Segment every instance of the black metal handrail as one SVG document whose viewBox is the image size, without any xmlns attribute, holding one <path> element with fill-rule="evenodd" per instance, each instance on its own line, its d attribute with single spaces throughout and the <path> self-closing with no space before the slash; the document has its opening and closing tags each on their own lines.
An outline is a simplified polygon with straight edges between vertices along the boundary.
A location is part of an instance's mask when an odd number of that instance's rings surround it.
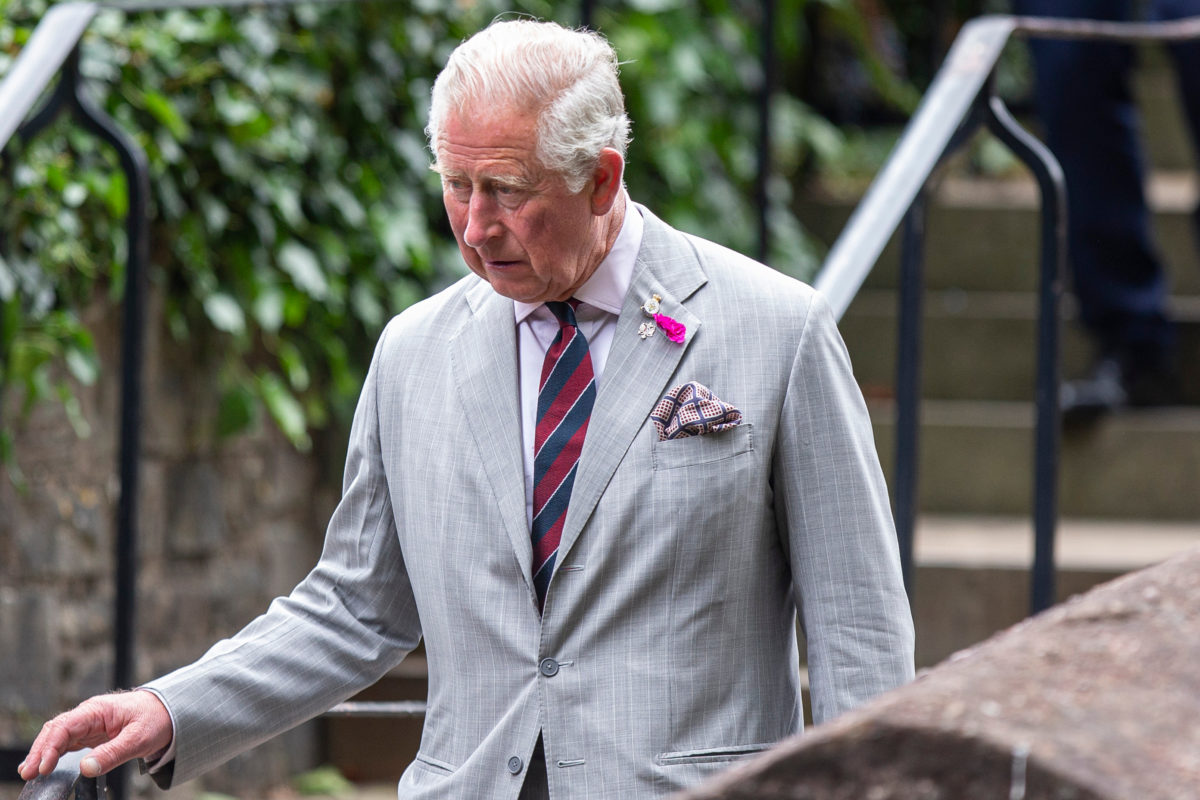
<svg viewBox="0 0 1200 800">
<path fill-rule="evenodd" d="M 1124 23 L 992 15 L 971 20 L 961 29 L 944 63 L 885 164 L 832 247 L 814 283 L 827 296 L 837 316 L 842 316 L 893 235 L 904 224 L 900 271 L 899 328 L 896 388 L 896 444 L 893 501 L 906 585 L 911 589 L 916 508 L 922 276 L 921 260 L 924 238 L 925 187 L 939 165 L 981 127 L 992 131 L 1034 174 L 1042 196 L 1037 374 L 1035 391 L 1034 548 L 1029 605 L 1035 614 L 1055 602 L 1054 538 L 1057 519 L 1057 472 L 1059 456 L 1059 313 L 1060 281 L 1066 258 L 1066 193 L 1060 166 L 1043 144 L 1018 125 L 994 91 L 993 76 L 1003 49 L 1015 35 L 1033 38 L 1076 38 L 1128 42 L 1200 39 L 1200 17 L 1157 23 Z"/>
<path fill-rule="evenodd" d="M 122 316 L 118 464 L 119 486 L 114 543 L 114 641 L 113 686 L 127 688 L 133 681 L 136 593 L 137 511 L 139 482 L 146 275 L 149 257 L 149 167 L 145 150 L 87 95 L 80 72 L 79 41 L 102 6 L 88 2 L 71 2 L 53 6 L 42 19 L 0 85 L 0 154 L 15 133 L 27 140 L 39 134 L 65 110 L 84 128 L 115 149 L 127 186 L 127 209 L 125 225 L 128 244 Z M 110 786 L 116 799 L 124 796 L 126 770 L 119 770 L 111 775 Z M 60 80 L 41 108 L 25 121 L 45 89 L 61 73 Z M 82 785 L 74 787 L 77 798 L 86 795 Z M 58 784 L 48 781 L 45 791 Z M 61 768 L 49 777 L 60 776 Z"/>
<path fill-rule="evenodd" d="M 105 776 L 92 779 L 83 777 L 80 772 L 81 761 L 92 751 L 85 749 L 67 754 L 61 758 L 53 771 L 46 775 L 35 778 L 26 784 L 19 795 L 18 800 L 107 800 L 107 782 Z"/>
</svg>

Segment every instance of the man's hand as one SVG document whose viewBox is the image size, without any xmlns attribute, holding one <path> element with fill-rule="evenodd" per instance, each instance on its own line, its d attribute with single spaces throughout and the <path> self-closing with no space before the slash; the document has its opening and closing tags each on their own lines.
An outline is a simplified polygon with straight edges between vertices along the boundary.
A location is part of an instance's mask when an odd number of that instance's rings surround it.
<svg viewBox="0 0 1200 800">
<path fill-rule="evenodd" d="M 47 722 L 35 740 L 28 755 L 19 768 L 20 777 L 27 781 L 51 773 L 63 754 L 87 747 L 95 748 L 81 763 L 80 770 L 85 777 L 95 777 L 108 772 L 129 760 L 154 756 L 165 751 L 171 743 L 173 731 L 170 715 L 156 695 L 148 691 L 138 690 L 94 697 Z"/>
</svg>

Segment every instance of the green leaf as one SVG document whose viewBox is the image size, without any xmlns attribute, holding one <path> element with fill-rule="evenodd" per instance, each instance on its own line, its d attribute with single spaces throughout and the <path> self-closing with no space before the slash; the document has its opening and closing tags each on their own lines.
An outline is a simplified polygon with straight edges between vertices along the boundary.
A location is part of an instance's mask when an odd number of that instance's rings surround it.
<svg viewBox="0 0 1200 800">
<path fill-rule="evenodd" d="M 329 285 L 314 253 L 306 247 L 293 240 L 282 245 L 277 256 L 279 265 L 292 279 L 297 287 L 316 300 L 324 299 L 328 294 Z"/>
<path fill-rule="evenodd" d="M 284 293 L 277 287 L 264 287 L 253 303 L 252 310 L 254 318 L 263 330 L 270 333 L 277 333 L 283 324 L 284 316 Z"/>
<path fill-rule="evenodd" d="M 235 96 L 227 92 L 221 92 L 214 97 L 216 108 L 222 120 L 227 124 L 233 126 L 243 125 L 252 121 L 261 114 L 260 107 L 248 99 L 241 97 Z"/>
<path fill-rule="evenodd" d="M 311 381 L 309 373 L 304 361 L 304 357 L 297 346 L 289 342 L 283 342 L 279 349 L 279 358 L 291 387 L 297 391 L 302 392 L 309 388 Z"/>
<path fill-rule="evenodd" d="M 359 319 L 375 330 L 383 325 L 385 313 L 383 306 L 376 294 L 374 287 L 364 282 L 360 282 L 355 284 L 351 292 L 351 305 Z"/>
<path fill-rule="evenodd" d="M 215 328 L 226 333 L 237 334 L 243 333 L 245 329 L 245 317 L 242 309 L 230 295 L 220 292 L 215 292 L 204 300 L 204 310 L 208 318 Z"/>
<path fill-rule="evenodd" d="M 113 170 L 107 174 L 96 173 L 89 177 L 88 184 L 91 192 L 103 200 L 108 212 L 116 222 L 123 220 L 128 210 L 128 200 L 127 183 L 124 173 L 119 170 Z"/>
<path fill-rule="evenodd" d="M 5 302 L 9 301 L 14 295 L 16 291 L 16 280 L 14 275 L 4 258 L 0 255 L 0 301 Z"/>
<path fill-rule="evenodd" d="M 143 101 L 147 110 L 153 117 L 167 128 L 176 140 L 184 140 L 190 136 L 191 130 L 187 122 L 180 114 L 170 99 L 157 91 L 147 91 L 143 97 Z"/>
<path fill-rule="evenodd" d="M 272 180 L 267 183 L 266 189 L 275 207 L 285 221 L 294 228 L 299 228 L 305 221 L 300 201 L 300 194 L 297 186 L 278 180 Z"/>
<path fill-rule="evenodd" d="M 345 221 L 352 227 L 359 227 L 363 225 L 367 217 L 366 212 L 359 200 L 343 185 L 339 183 L 331 183 L 326 188 L 326 195 L 328 199 L 338 210 Z"/>
<path fill-rule="evenodd" d="M 249 428 L 254 420 L 257 403 L 257 398 L 247 385 L 239 383 L 222 393 L 218 407 L 217 424 L 218 434 L 222 436 L 230 436 L 241 432 Z"/>
<path fill-rule="evenodd" d="M 76 208 L 83 204 L 88 195 L 87 187 L 81 183 L 75 182 L 70 182 L 63 187 L 62 196 L 63 203 L 70 208 Z"/>
<path fill-rule="evenodd" d="M 296 776 L 293 780 L 293 785 L 298 793 L 303 796 L 311 796 L 315 795 L 339 797 L 351 794 L 354 789 L 353 784 L 344 777 L 336 767 L 330 766 L 324 766 Z"/>
<path fill-rule="evenodd" d="M 284 312 L 284 322 L 287 327 L 295 329 L 304 324 L 307 318 L 310 305 L 309 296 L 297 291 L 293 290 L 285 293 Z"/>
<path fill-rule="evenodd" d="M 679 0 L 628 0 L 628 4 L 635 10 L 649 14 L 661 13 L 679 6 Z"/>
<path fill-rule="evenodd" d="M 247 40 L 255 52 L 264 57 L 272 55 L 278 48 L 279 34 L 275 26 L 258 14 L 254 14 L 245 18 L 239 23 L 238 30 Z"/>
<path fill-rule="evenodd" d="M 100 365 L 94 351 L 76 346 L 71 346 L 66 349 L 65 358 L 66 364 L 72 376 L 81 383 L 85 385 L 93 385 L 99 376 Z"/>
<path fill-rule="evenodd" d="M 200 205 L 205 221 L 207 230 L 214 235 L 225 231 L 229 223 L 230 215 L 227 205 L 217 198 L 210 196 L 200 197 Z"/>
<path fill-rule="evenodd" d="M 78 399 L 73 393 L 68 385 L 64 383 L 59 383 L 56 388 L 56 394 L 62 406 L 68 421 L 77 437 L 81 439 L 89 438 L 91 434 L 91 426 L 83 412 Z"/>
<path fill-rule="evenodd" d="M 271 416 L 281 431 L 300 450 L 306 451 L 312 446 L 307 430 L 307 422 L 303 407 L 277 375 L 268 373 L 259 376 L 258 385 L 260 394 Z"/>
<path fill-rule="evenodd" d="M 46 181 L 50 188 L 58 192 L 62 192 L 68 181 L 67 173 L 62 164 L 58 163 L 50 163 L 45 170 Z"/>
</svg>

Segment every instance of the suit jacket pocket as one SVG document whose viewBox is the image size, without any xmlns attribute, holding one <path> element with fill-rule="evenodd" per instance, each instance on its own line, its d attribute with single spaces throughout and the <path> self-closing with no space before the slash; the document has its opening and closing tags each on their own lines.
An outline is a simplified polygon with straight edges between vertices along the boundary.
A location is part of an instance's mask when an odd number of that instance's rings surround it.
<svg viewBox="0 0 1200 800">
<path fill-rule="evenodd" d="M 447 775 L 453 774 L 457 769 L 452 765 L 427 755 L 419 751 L 414 758 L 416 762 L 433 772 Z"/>
<path fill-rule="evenodd" d="M 654 760 L 658 765 L 663 766 L 728 762 L 748 757 L 769 749 L 774 743 L 758 743 L 745 745 L 737 745 L 673 752 L 659 753 Z"/>
<path fill-rule="evenodd" d="M 743 423 L 727 430 L 708 434 L 654 442 L 652 449 L 653 466 L 656 471 L 690 466 L 729 459 L 753 450 L 753 424 Z"/>
</svg>

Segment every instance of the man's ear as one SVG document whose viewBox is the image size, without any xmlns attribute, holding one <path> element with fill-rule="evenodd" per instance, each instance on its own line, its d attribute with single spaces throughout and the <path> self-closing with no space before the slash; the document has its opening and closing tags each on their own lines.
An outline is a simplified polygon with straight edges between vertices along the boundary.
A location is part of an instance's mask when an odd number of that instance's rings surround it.
<svg viewBox="0 0 1200 800">
<path fill-rule="evenodd" d="M 593 215 L 603 216 L 611 210 L 620 194 L 623 184 L 624 158 L 613 148 L 603 148 L 593 173 L 591 202 Z"/>
</svg>

